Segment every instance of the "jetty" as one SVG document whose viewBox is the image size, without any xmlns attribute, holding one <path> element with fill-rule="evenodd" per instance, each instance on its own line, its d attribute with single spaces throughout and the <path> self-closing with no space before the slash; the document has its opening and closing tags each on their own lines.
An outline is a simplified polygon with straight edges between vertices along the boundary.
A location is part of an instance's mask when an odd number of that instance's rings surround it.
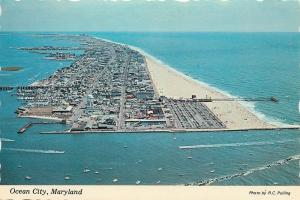
<svg viewBox="0 0 300 200">
<path fill-rule="evenodd" d="M 23 127 L 18 130 L 18 133 L 22 134 L 23 133 L 29 128 L 33 125 L 32 124 L 31 122 L 28 123 L 23 126 Z"/>
<path fill-rule="evenodd" d="M 26 131 L 34 125 L 41 125 L 56 124 L 61 124 L 64 122 L 29 122 L 27 123 L 18 130 L 18 133 L 21 134 L 25 133 Z"/>
</svg>

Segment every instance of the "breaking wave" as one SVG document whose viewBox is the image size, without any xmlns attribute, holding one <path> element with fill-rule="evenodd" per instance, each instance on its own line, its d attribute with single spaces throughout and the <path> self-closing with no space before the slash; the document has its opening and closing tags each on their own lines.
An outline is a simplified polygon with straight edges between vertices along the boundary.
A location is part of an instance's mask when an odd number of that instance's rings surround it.
<svg viewBox="0 0 300 200">
<path fill-rule="evenodd" d="M 287 164 L 291 161 L 296 160 L 300 160 L 300 154 L 292 156 L 291 156 L 285 159 L 279 160 L 263 166 L 247 170 L 248 171 L 240 172 L 235 174 L 219 177 L 214 178 L 205 180 L 203 180 L 189 184 L 185 184 L 188 185 L 199 185 L 197 186 L 209 185 L 213 183 L 219 182 L 232 179 L 233 178 L 244 176 L 246 176 L 255 172 L 263 170 L 276 166 Z"/>
</svg>

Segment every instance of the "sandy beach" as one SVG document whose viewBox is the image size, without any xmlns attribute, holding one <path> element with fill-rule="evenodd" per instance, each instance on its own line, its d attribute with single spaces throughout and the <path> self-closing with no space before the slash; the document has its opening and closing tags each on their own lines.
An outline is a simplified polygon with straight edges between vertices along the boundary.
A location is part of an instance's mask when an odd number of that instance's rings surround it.
<svg viewBox="0 0 300 200">
<path fill-rule="evenodd" d="M 145 55 L 148 68 L 152 78 L 155 87 L 159 94 L 167 97 L 174 98 L 190 98 L 193 94 L 197 96 L 197 98 L 206 98 L 219 99 L 230 98 L 230 97 L 217 91 L 203 83 L 202 85 L 200 81 L 194 80 L 184 75 L 169 67 L 165 66 L 149 56 Z M 227 129 L 264 129 L 275 128 L 278 127 L 265 121 L 259 118 L 247 108 L 243 105 L 236 101 L 214 101 L 212 102 L 206 102 L 205 105 L 210 108 L 213 113 L 227 126 Z"/>
<path fill-rule="evenodd" d="M 26 118 L 40 119 L 49 120 L 61 122 L 62 120 L 62 119 L 55 117 L 46 116 L 32 115 L 21 115 L 17 117 Z"/>
</svg>

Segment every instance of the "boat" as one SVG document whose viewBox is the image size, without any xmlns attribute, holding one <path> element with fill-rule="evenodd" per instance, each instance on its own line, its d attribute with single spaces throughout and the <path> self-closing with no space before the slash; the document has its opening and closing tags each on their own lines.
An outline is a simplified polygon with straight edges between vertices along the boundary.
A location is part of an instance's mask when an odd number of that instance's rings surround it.
<svg viewBox="0 0 300 200">
<path fill-rule="evenodd" d="M 161 171 L 162 171 L 162 168 L 159 168 L 156 170 Z"/>
<path fill-rule="evenodd" d="M 70 180 L 70 176 L 66 175 L 68 176 L 65 176 L 65 180 Z"/>
<path fill-rule="evenodd" d="M 141 181 L 139 180 L 137 181 L 136 182 L 137 185 L 141 183 Z"/>
<path fill-rule="evenodd" d="M 273 96 L 269 99 L 274 102 L 278 102 L 279 100 L 275 97 Z"/>
<path fill-rule="evenodd" d="M 157 184 L 161 183 L 160 182 L 160 180 L 155 183 Z"/>
<path fill-rule="evenodd" d="M 172 139 L 176 140 L 178 138 L 175 137 Z"/>
<path fill-rule="evenodd" d="M 125 145 L 124 148 L 128 148 L 129 147 Z"/>
<path fill-rule="evenodd" d="M 16 166 L 19 168 L 22 168 L 22 166 L 20 165 Z"/>
<path fill-rule="evenodd" d="M 192 156 L 189 156 L 188 159 L 192 159 Z"/>
<path fill-rule="evenodd" d="M 90 170 L 86 168 L 82 171 L 85 173 L 90 172 Z"/>
<path fill-rule="evenodd" d="M 210 173 L 214 173 L 215 171 L 216 170 L 211 170 Z"/>
<path fill-rule="evenodd" d="M 117 180 L 119 179 L 113 179 L 112 183 L 113 181 L 114 183 L 119 181 Z"/>
<path fill-rule="evenodd" d="M 97 174 L 100 172 L 96 171 L 93 173 Z"/>
<path fill-rule="evenodd" d="M 27 180 L 31 180 L 31 177 L 30 176 L 26 176 L 25 179 Z"/>
</svg>

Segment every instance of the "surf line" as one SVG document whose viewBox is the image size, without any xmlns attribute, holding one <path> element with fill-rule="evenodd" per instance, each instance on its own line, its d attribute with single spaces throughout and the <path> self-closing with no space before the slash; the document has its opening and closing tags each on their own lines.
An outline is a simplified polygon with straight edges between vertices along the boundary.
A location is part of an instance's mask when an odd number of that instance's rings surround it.
<svg viewBox="0 0 300 200">
<path fill-rule="evenodd" d="M 179 146 L 179 149 L 189 149 L 206 148 L 212 148 L 229 147 L 247 146 L 271 145 L 274 144 L 283 143 L 292 142 L 295 140 L 282 140 L 280 141 L 259 142 L 254 142 L 236 143 L 218 144 L 201 145 L 183 146 Z"/>
<path fill-rule="evenodd" d="M 2 150 L 15 151 L 23 152 L 32 153 L 37 153 L 52 154 L 61 154 L 65 153 L 64 151 L 50 150 L 44 150 L 30 149 L 26 149 L 10 148 L 2 148 Z"/>
<path fill-rule="evenodd" d="M 223 176 L 205 180 L 203 180 L 189 184 L 184 184 L 187 185 L 195 185 L 200 186 L 209 185 L 216 182 L 219 182 L 232 179 L 238 177 L 242 176 L 246 176 L 255 172 L 258 171 L 264 170 L 270 168 L 274 166 L 277 166 L 287 164 L 291 161 L 298 160 L 300 160 L 300 154 L 292 156 L 291 156 L 285 159 L 279 160 L 263 166 L 247 170 L 248 171 L 236 173 L 232 175 Z"/>
</svg>

